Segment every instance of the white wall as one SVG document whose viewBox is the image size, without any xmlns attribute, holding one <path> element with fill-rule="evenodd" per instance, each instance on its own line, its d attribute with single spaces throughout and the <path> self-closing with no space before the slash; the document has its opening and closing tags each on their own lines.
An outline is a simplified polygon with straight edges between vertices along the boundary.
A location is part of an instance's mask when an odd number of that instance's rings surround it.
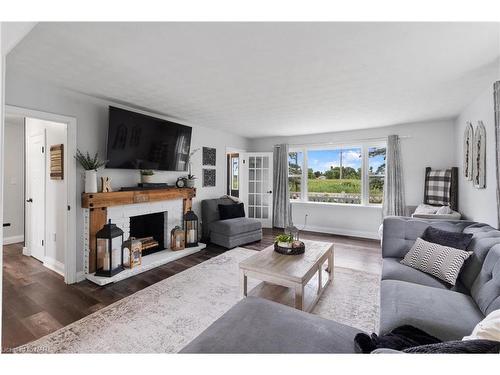
<svg viewBox="0 0 500 375">
<path fill-rule="evenodd" d="M 460 167 L 459 174 L 459 204 L 460 210 L 466 219 L 487 223 L 494 227 L 498 227 L 496 208 L 496 167 L 494 110 L 493 91 L 493 82 L 490 87 L 486 88 L 483 93 L 469 104 L 461 113 L 456 120 L 456 165 Z M 466 123 L 468 121 L 472 122 L 475 130 L 478 120 L 482 120 L 486 128 L 486 189 L 478 189 L 473 186 L 472 181 L 467 181 L 463 176 L 463 139 Z"/>
<path fill-rule="evenodd" d="M 21 118 L 20 121 L 5 121 L 4 140 L 5 138 L 4 153 L 4 194 L 6 198 L 3 208 L 4 222 L 10 223 L 10 227 L 4 227 L 4 242 L 9 243 L 22 242 L 24 238 L 24 122 Z"/>
<path fill-rule="evenodd" d="M 425 122 L 399 125 L 355 131 L 318 134 L 305 136 L 277 137 L 252 139 L 250 145 L 250 151 L 271 151 L 274 144 L 282 143 L 295 144 L 319 144 L 328 142 L 339 143 L 372 138 L 386 137 L 391 134 L 410 137 L 401 140 L 407 205 L 416 205 L 423 202 L 425 170 L 427 166 L 434 168 L 446 168 L 456 165 L 455 152 L 455 135 L 454 122 L 450 120 L 436 120 Z M 305 212 L 309 214 L 307 228 L 310 230 L 365 237 L 378 238 L 377 231 L 382 219 L 381 208 L 345 205 L 334 205 L 315 203 L 293 203 L 293 218 L 295 225 L 303 226 Z"/>
<path fill-rule="evenodd" d="M 119 104 L 76 93 L 63 89 L 50 86 L 44 83 L 9 74 L 7 66 L 6 87 L 6 104 L 69 116 L 77 118 L 77 146 L 80 150 L 92 153 L 98 152 L 105 159 L 106 138 L 108 122 L 108 106 L 112 105 L 124 107 Z M 201 188 L 201 150 L 193 158 L 193 173 L 200 178 L 197 182 L 197 196 L 194 202 L 194 211 L 200 214 L 200 201 L 207 198 L 218 197 L 225 194 L 225 163 L 224 156 L 226 147 L 232 147 L 240 149 L 248 149 L 248 140 L 242 137 L 208 128 L 196 124 L 182 123 L 193 126 L 192 149 L 207 146 L 217 148 L 217 185 L 213 188 Z M 138 171 L 118 170 L 112 170 L 102 169 L 98 174 L 111 177 L 113 188 L 117 190 L 121 187 L 136 185 L 140 179 Z M 77 224 L 77 271 L 83 271 L 83 210 L 78 206 L 76 210 Z M 170 172 L 159 172 L 155 177 L 155 181 L 161 181 L 173 184 L 177 178 L 186 173 Z M 83 189 L 83 178 L 77 182 L 78 203 Z M 154 116 L 158 116 L 153 113 L 147 113 Z"/>
</svg>

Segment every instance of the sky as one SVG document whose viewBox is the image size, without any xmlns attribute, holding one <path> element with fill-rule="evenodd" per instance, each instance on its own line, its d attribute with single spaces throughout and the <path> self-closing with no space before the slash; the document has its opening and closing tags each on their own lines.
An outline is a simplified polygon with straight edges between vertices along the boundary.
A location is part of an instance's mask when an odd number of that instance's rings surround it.
<svg viewBox="0 0 500 375">
<path fill-rule="evenodd" d="M 313 169 L 313 171 L 319 171 L 324 172 L 328 170 L 332 167 L 336 167 L 340 166 L 340 149 L 336 150 L 308 150 L 308 167 Z M 362 163 L 361 152 L 361 148 L 349 148 L 342 150 L 343 154 L 343 161 L 342 163 L 344 167 L 351 167 L 355 169 L 361 168 Z M 382 155 L 370 158 L 370 166 L 372 166 L 374 171 L 382 164 L 384 163 L 384 157 Z M 299 164 L 303 159 L 299 156 Z"/>
</svg>

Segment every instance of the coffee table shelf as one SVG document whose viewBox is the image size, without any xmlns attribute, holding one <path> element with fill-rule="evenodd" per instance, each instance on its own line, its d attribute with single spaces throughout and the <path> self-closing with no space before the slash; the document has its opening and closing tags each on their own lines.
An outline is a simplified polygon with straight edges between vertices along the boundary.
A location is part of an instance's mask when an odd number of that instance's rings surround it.
<svg viewBox="0 0 500 375">
<path fill-rule="evenodd" d="M 251 295 L 265 298 L 306 311 L 311 311 L 318 301 L 325 288 L 333 280 L 334 259 L 333 255 L 334 247 L 332 243 L 313 241 L 304 241 L 306 245 L 306 253 L 299 255 L 283 255 L 275 252 L 272 246 L 240 262 L 240 277 L 241 291 L 243 296 Z M 263 281 L 248 292 L 248 278 Z"/>
</svg>

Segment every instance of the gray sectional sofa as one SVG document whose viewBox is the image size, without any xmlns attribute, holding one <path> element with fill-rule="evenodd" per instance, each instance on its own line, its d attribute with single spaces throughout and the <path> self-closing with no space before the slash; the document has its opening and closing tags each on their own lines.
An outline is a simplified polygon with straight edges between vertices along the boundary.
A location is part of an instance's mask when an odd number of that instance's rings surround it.
<svg viewBox="0 0 500 375">
<path fill-rule="evenodd" d="M 471 333 L 475 325 L 493 310 L 500 309 L 500 232 L 485 224 L 463 221 L 435 221 L 398 217 L 392 217 L 384 219 L 384 232 L 382 248 L 383 266 L 381 285 L 380 334 L 384 334 L 401 325 L 411 324 L 445 341 L 459 339 Z M 268 301 L 252 297 L 242 300 L 181 351 L 188 353 L 354 353 L 354 337 L 360 330 Z M 429 225 L 444 230 L 474 234 L 469 249 L 473 254 L 465 263 L 456 286 L 452 287 L 429 275 L 400 264 L 399 261 Z"/>
<path fill-rule="evenodd" d="M 463 221 L 431 221 L 397 217 L 385 219 L 382 250 L 383 260 L 383 269 L 381 285 L 381 308 L 380 333 L 385 333 L 402 324 L 411 324 L 443 340 L 459 339 L 471 333 L 474 326 L 493 310 L 500 309 L 500 231 L 485 224 Z M 414 242 L 429 225 L 443 230 L 474 234 L 468 249 L 474 252 L 462 268 L 456 286 L 452 287 L 427 274 L 398 263 Z"/>
<path fill-rule="evenodd" d="M 228 198 L 219 198 L 217 199 L 208 199 L 202 201 L 202 228 L 203 238 L 210 241 L 210 242 L 229 249 L 245 244 L 261 240 L 262 238 L 262 230 L 260 221 L 253 219 L 244 217 L 222 220 L 220 220 L 219 208 L 219 204 L 224 205 L 234 204 L 235 202 Z"/>
</svg>

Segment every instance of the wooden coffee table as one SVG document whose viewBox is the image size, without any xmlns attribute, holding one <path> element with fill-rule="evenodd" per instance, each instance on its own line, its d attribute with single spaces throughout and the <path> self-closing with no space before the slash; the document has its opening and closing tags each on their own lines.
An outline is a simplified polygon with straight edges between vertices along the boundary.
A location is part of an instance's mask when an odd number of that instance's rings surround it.
<svg viewBox="0 0 500 375">
<path fill-rule="evenodd" d="M 304 241 L 306 248 L 305 253 L 300 255 L 283 255 L 275 252 L 272 245 L 239 263 L 240 273 L 240 285 L 243 296 L 255 295 L 274 300 L 278 302 L 291 305 L 300 310 L 310 312 L 319 299 L 325 288 L 333 280 L 334 256 L 334 247 L 332 243 L 313 241 Z M 248 287 L 248 278 L 258 279 L 263 282 L 249 292 Z M 290 303 L 290 294 L 294 297 L 294 304 Z M 328 268 L 324 267 L 327 262 Z"/>
</svg>

